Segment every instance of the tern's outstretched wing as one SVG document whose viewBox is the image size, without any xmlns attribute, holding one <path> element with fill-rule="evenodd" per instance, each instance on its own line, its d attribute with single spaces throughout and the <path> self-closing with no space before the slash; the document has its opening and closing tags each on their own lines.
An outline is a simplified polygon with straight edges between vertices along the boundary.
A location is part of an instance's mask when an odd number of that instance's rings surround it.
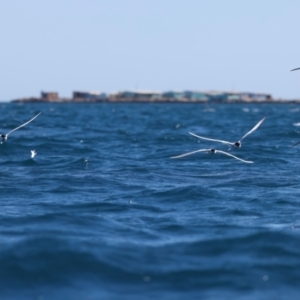
<svg viewBox="0 0 300 300">
<path fill-rule="evenodd" d="M 292 69 L 291 71 L 299 70 L 300 68 L 294 68 L 296 69 Z"/>
<path fill-rule="evenodd" d="M 15 131 L 20 128 L 26 125 L 32 121 L 36 118 L 41 114 L 41 112 L 39 113 L 34 117 L 25 123 L 14 129 L 7 133 L 6 136 L 7 136 L 14 131 Z"/>
<path fill-rule="evenodd" d="M 198 152 L 208 152 L 212 150 L 210 149 L 202 149 L 198 150 L 187 153 L 177 156 L 171 157 L 169 158 L 175 159 L 184 157 Z"/>
<path fill-rule="evenodd" d="M 218 142 L 232 146 L 234 146 L 234 143 L 233 143 L 226 141 L 214 139 L 207 138 L 200 136 L 197 135 L 193 133 L 190 132 L 188 133 L 198 138 L 206 140 Z"/>
<path fill-rule="evenodd" d="M 295 143 L 292 147 L 296 146 L 296 145 L 300 144 L 300 140 L 299 142 Z"/>
<path fill-rule="evenodd" d="M 248 163 L 253 163 L 253 161 L 247 161 L 239 158 L 233 155 L 223 151 L 217 150 L 215 151 L 218 152 L 234 158 L 243 162 Z"/>
<path fill-rule="evenodd" d="M 247 136 L 257 129 L 262 123 L 265 119 L 266 117 L 266 116 L 261 120 L 248 132 L 239 140 L 241 141 Z"/>
</svg>

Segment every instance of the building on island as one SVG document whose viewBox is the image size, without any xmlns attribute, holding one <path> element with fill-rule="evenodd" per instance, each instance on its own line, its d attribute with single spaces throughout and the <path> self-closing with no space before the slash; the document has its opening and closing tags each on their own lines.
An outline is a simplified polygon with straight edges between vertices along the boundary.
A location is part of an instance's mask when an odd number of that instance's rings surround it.
<svg viewBox="0 0 300 300">
<path fill-rule="evenodd" d="M 104 93 L 93 91 L 74 91 L 73 94 L 73 100 L 76 101 L 80 101 L 84 100 L 94 102 L 99 101 L 103 101 L 107 100 L 107 95 Z"/>
<path fill-rule="evenodd" d="M 162 97 L 164 100 L 175 101 L 179 101 L 183 99 L 185 99 L 185 95 L 184 92 L 180 91 L 167 91 L 162 93 Z"/>
<path fill-rule="evenodd" d="M 210 95 L 204 92 L 198 91 L 186 91 L 184 92 L 185 98 L 189 101 L 196 102 L 205 102 L 210 101 L 212 100 Z"/>
<path fill-rule="evenodd" d="M 210 100 L 214 102 L 224 102 L 228 103 L 233 102 L 268 102 L 273 100 L 273 99 L 271 94 L 259 93 L 240 92 L 236 92 L 216 91 L 210 91 L 205 93 L 210 96 Z"/>
<path fill-rule="evenodd" d="M 58 100 L 59 98 L 59 94 L 56 92 L 47 92 L 41 91 L 41 100 L 47 101 L 52 100 Z"/>
<path fill-rule="evenodd" d="M 163 93 L 162 95 L 163 99 L 169 101 L 174 102 L 178 101 L 191 102 L 198 102 L 196 101 L 203 102 L 209 101 L 211 100 L 209 95 L 203 92 L 186 90 L 188 91 L 168 91 Z"/>
<path fill-rule="evenodd" d="M 122 91 L 117 93 L 113 95 L 111 95 L 111 99 L 115 101 L 143 101 L 147 102 L 148 101 L 152 101 L 161 99 L 162 95 L 162 93 L 161 92 L 153 91 L 149 91 L 145 90 L 141 91 L 133 91 L 127 90 L 129 91 Z"/>
</svg>

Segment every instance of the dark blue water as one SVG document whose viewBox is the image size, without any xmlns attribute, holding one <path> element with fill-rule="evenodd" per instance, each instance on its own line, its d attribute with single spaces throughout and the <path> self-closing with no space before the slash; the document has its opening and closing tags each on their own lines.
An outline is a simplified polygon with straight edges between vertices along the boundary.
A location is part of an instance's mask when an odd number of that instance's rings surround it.
<svg viewBox="0 0 300 300">
<path fill-rule="evenodd" d="M 1 132 L 5 133 L 42 111 L 41 115 L 31 123 L 10 135 L 6 143 L 0 145 L 1 208 L 0 213 L 0 299 L 180 299 L 300 299 L 300 147 L 290 147 L 300 139 L 300 127 L 293 124 L 300 122 L 300 105 L 263 104 L 205 105 L 181 104 L 1 104 Z M 254 164 L 245 164 L 225 155 L 201 153 L 175 160 L 169 157 L 194 150 L 213 147 L 227 152 L 228 146 L 207 141 L 201 141 L 188 134 L 189 131 L 204 136 L 232 141 L 238 140 L 267 114 L 267 118 L 260 128 L 244 140 L 241 148 L 229 152 L 243 159 L 254 161 Z M 30 150 L 36 150 L 37 156 L 31 160 Z"/>
</svg>

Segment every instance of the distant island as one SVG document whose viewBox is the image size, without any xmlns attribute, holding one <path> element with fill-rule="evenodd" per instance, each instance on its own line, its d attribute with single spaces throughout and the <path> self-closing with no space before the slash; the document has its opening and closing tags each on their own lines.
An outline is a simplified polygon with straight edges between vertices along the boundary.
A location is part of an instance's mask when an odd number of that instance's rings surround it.
<svg viewBox="0 0 300 300">
<path fill-rule="evenodd" d="M 88 103 L 92 102 L 94 103 L 111 102 L 115 103 L 134 102 L 154 102 L 161 103 L 165 102 L 180 103 L 300 103 L 300 99 L 274 99 L 271 94 L 247 92 L 207 91 L 209 92 L 195 91 L 169 91 L 165 92 L 147 91 L 123 91 L 116 93 L 108 94 L 99 92 L 87 91 L 74 91 L 71 98 L 61 98 L 57 92 L 46 92 L 42 91 L 39 97 L 20 98 L 10 101 L 17 103 L 36 103 L 40 102 L 47 103 Z"/>
</svg>

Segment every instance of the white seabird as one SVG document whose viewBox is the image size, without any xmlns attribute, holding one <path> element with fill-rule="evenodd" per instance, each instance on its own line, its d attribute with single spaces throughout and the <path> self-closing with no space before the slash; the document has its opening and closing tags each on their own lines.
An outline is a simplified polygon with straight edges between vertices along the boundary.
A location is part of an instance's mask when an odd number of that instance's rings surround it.
<svg viewBox="0 0 300 300">
<path fill-rule="evenodd" d="M 9 134 L 28 124 L 29 123 L 39 116 L 41 113 L 41 112 L 39 113 L 34 117 L 25 123 L 10 131 L 6 134 L 3 134 L 1 135 L 2 141 L 3 142 L 7 140 Z"/>
<path fill-rule="evenodd" d="M 181 158 L 198 152 L 207 152 L 213 154 L 217 153 L 221 153 L 225 155 L 229 156 L 245 163 L 253 163 L 253 161 L 247 161 L 239 158 L 233 155 L 223 151 L 214 149 L 202 149 L 198 150 L 190 152 L 177 156 L 171 157 L 173 159 Z"/>
<path fill-rule="evenodd" d="M 37 153 L 36 154 L 35 150 L 31 150 L 31 158 L 34 158 Z"/>
<path fill-rule="evenodd" d="M 238 141 L 234 142 L 230 142 L 222 140 L 213 139 L 200 136 L 190 132 L 188 133 L 198 138 L 205 140 L 213 141 L 218 142 L 229 145 L 232 147 L 235 146 L 235 147 L 240 148 L 241 146 L 241 141 L 247 136 L 253 132 L 262 124 L 266 117 L 266 116 L 261 120 L 248 132 Z"/>
</svg>

